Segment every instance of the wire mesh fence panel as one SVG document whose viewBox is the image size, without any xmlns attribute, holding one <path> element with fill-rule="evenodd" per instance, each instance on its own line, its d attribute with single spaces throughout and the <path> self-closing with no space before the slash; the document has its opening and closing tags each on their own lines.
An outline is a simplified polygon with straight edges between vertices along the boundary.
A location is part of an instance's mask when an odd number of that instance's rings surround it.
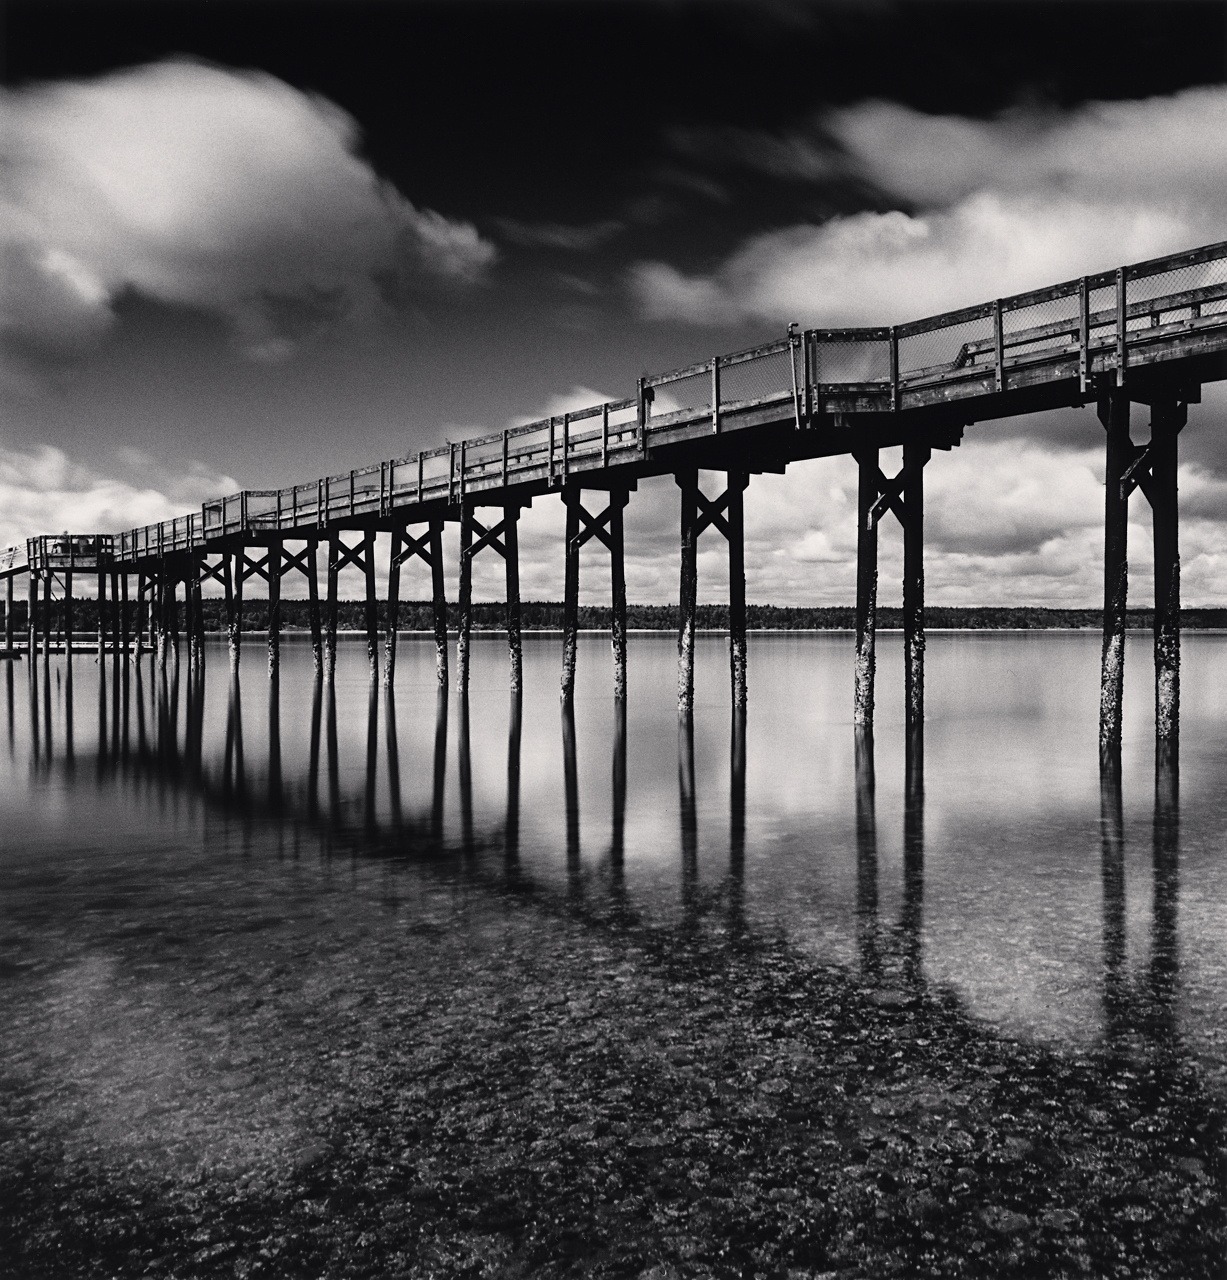
<svg viewBox="0 0 1227 1280">
<path fill-rule="evenodd" d="M 1127 302 L 1131 304 L 1162 298 L 1219 284 L 1227 283 L 1227 259 L 1219 258 L 1202 263 L 1191 264 L 1170 270 L 1128 279 L 1126 286 Z"/>
<path fill-rule="evenodd" d="M 761 400 L 793 393 L 793 374 L 789 348 L 760 355 L 748 360 L 720 367 L 720 397 L 722 406 L 732 403 Z"/>
<path fill-rule="evenodd" d="M 816 339 L 811 348 L 812 374 L 814 381 L 821 384 L 856 383 L 887 381 L 890 376 L 890 345 L 887 340 L 867 339 L 850 336 L 846 339 Z"/>
<path fill-rule="evenodd" d="M 711 409 L 712 376 L 709 370 L 697 374 L 655 385 L 651 407 L 651 417 L 660 417 L 671 413 L 686 412 L 694 414 L 709 413 Z"/>
<path fill-rule="evenodd" d="M 1077 345 L 1080 333 L 1079 298 L 1077 292 L 1067 295 L 1026 306 L 1003 310 L 1002 319 L 1003 344 L 1007 360 L 1057 354 Z"/>
<path fill-rule="evenodd" d="M 993 339 L 992 318 L 979 317 L 918 334 L 901 336 L 898 341 L 899 374 L 911 380 L 924 379 L 958 371 L 983 362 L 983 348 L 986 343 L 991 358 Z"/>
<path fill-rule="evenodd" d="M 1116 291 L 1114 285 L 1094 288 L 1089 291 L 1088 302 L 1091 324 L 1090 340 L 1092 344 L 1097 342 L 1114 341 L 1116 324 Z"/>
</svg>

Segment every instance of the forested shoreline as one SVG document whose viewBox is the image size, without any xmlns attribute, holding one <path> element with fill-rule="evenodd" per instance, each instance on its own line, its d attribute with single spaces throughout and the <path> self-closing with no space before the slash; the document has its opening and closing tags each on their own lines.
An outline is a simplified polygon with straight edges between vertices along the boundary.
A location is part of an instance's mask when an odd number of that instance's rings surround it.
<svg viewBox="0 0 1227 1280">
<path fill-rule="evenodd" d="M 1079 608 L 926 606 L 925 621 L 927 629 L 988 630 L 1101 629 L 1103 613 L 1097 608 Z M 751 630 L 849 630 L 855 627 L 855 610 L 850 606 L 820 607 L 747 604 L 747 627 Z M 633 630 L 672 630 L 678 625 L 677 605 L 627 605 L 627 626 Z M 521 606 L 522 627 L 525 631 L 562 629 L 564 607 L 562 601 L 524 601 Z M 430 601 L 401 601 L 398 624 L 403 631 L 433 631 L 433 615 Z M 1227 608 L 1189 608 L 1182 611 L 1182 626 L 1187 629 L 1227 629 Z M 506 604 L 485 602 L 472 605 L 472 625 L 475 630 L 500 630 L 506 625 Z M 308 601 L 290 599 L 281 601 L 281 629 L 286 632 L 310 630 Z M 365 631 L 365 601 L 348 600 L 338 603 L 338 629 L 345 631 Z M 243 601 L 242 631 L 262 632 L 268 629 L 268 602 L 257 598 Z M 73 600 L 72 627 L 78 635 L 97 630 L 97 602 L 91 599 Z M 727 604 L 700 604 L 695 623 L 701 630 L 728 630 Z M 611 607 L 586 605 L 579 607 L 580 629 L 605 630 L 611 626 Z M 203 601 L 206 633 L 225 631 L 225 601 L 212 598 Z M 879 629 L 902 628 L 902 609 L 884 606 L 876 611 Z M 1129 609 L 1127 624 L 1133 630 L 1153 627 L 1153 608 Z M 52 627 L 57 634 L 64 627 L 63 601 L 52 604 Z M 25 601 L 14 607 L 14 629 L 25 630 Z M 386 628 L 386 603 L 378 600 L 376 608 L 379 629 Z M 449 625 L 454 631 L 459 608 L 449 600 Z M 136 619 L 135 604 L 128 602 L 129 618 Z M 180 628 L 185 626 L 184 609 L 180 602 Z"/>
</svg>

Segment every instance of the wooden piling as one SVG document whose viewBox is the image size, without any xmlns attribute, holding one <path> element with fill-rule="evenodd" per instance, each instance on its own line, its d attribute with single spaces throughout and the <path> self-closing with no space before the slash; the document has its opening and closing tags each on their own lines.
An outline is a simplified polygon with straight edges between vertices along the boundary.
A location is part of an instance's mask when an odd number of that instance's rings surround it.
<svg viewBox="0 0 1227 1280">
<path fill-rule="evenodd" d="M 402 550 L 403 530 L 399 527 L 393 527 L 391 534 L 391 540 L 387 600 L 387 614 L 384 646 L 383 683 L 390 690 L 394 684 L 399 613 L 400 554 Z"/>
<path fill-rule="evenodd" d="M 436 655 L 436 666 L 437 684 L 441 690 L 447 691 L 448 681 L 447 603 L 446 598 L 442 538 L 444 518 L 435 518 L 430 521 L 430 557 L 432 572 L 432 608 Z"/>
<path fill-rule="evenodd" d="M 139 572 L 137 579 L 137 593 L 135 603 L 134 627 L 135 631 L 134 656 L 138 663 L 143 651 L 145 620 L 145 611 L 147 607 L 148 582 L 144 572 Z"/>
<path fill-rule="evenodd" d="M 171 650 L 176 668 L 179 660 L 180 640 L 180 617 L 178 595 L 179 580 L 172 574 L 167 581 L 167 607 L 169 639 Z"/>
<path fill-rule="evenodd" d="M 365 624 L 367 640 L 368 668 L 370 678 L 374 680 L 378 673 L 378 611 L 375 557 L 376 532 L 368 529 L 363 532 L 363 563 L 365 579 Z"/>
<path fill-rule="evenodd" d="M 281 585 L 283 558 L 283 548 L 281 539 L 273 538 L 270 542 L 267 550 L 266 569 L 268 580 L 268 623 L 267 640 L 268 672 L 271 677 L 279 671 L 281 620 Z"/>
<path fill-rule="evenodd" d="M 45 658 L 49 659 L 51 650 L 53 630 L 52 607 L 52 591 L 53 575 L 49 570 L 44 573 L 43 582 L 43 625 L 44 645 L 43 654 Z"/>
<path fill-rule="evenodd" d="M 105 652 L 107 627 L 106 618 L 107 574 L 103 568 L 99 568 L 97 574 L 97 651 L 99 663 L 101 663 Z"/>
<path fill-rule="evenodd" d="M 5 648 L 11 654 L 13 650 L 14 638 L 14 573 L 6 576 L 5 603 Z"/>
<path fill-rule="evenodd" d="M 858 508 L 856 615 L 856 632 L 854 668 L 854 726 L 859 730 L 872 730 L 874 715 L 876 661 L 876 615 L 878 572 L 878 532 L 873 510 L 877 501 L 879 468 L 878 450 L 858 452 Z"/>
<path fill-rule="evenodd" d="M 468 502 L 461 503 L 460 529 L 459 580 L 458 606 L 459 614 L 457 652 L 457 689 L 462 695 L 467 694 L 469 674 L 469 652 L 472 616 L 472 572 L 473 506 Z"/>
<path fill-rule="evenodd" d="M 522 687 L 522 629 L 518 553 L 518 522 L 521 508 L 515 504 L 505 504 L 504 509 L 504 534 L 506 590 L 506 623 L 509 652 L 509 686 L 513 695 L 519 693 Z"/>
<path fill-rule="evenodd" d="M 676 472 L 675 479 L 681 490 L 680 519 L 680 557 L 678 667 L 678 712 L 689 717 L 693 709 L 694 673 L 694 649 L 697 600 L 697 467 Z"/>
<path fill-rule="evenodd" d="M 120 577 L 118 570 L 112 568 L 110 575 L 110 596 L 108 616 L 112 653 L 117 654 L 123 652 L 121 638 L 123 631 L 121 614 Z"/>
<path fill-rule="evenodd" d="M 238 672 L 241 653 L 242 555 L 241 550 L 236 556 L 228 552 L 223 555 L 223 580 L 228 648 L 230 670 L 232 674 Z"/>
<path fill-rule="evenodd" d="M 577 660 L 578 624 L 579 563 L 580 547 L 579 532 L 580 520 L 579 509 L 582 492 L 578 485 L 569 484 L 564 487 L 562 495 L 566 508 L 565 539 L 563 632 L 563 653 L 561 683 L 561 698 L 565 705 L 573 699 Z"/>
<path fill-rule="evenodd" d="M 66 657 L 71 657 L 73 640 L 74 616 L 72 595 L 73 587 L 73 572 L 71 568 L 64 570 L 65 593 L 63 607 L 63 628 L 65 653 Z"/>
<path fill-rule="evenodd" d="M 28 573 L 27 592 L 27 658 L 32 659 L 36 656 L 38 612 L 38 578 L 35 570 L 31 567 Z"/>
<path fill-rule="evenodd" d="M 126 572 L 119 575 L 119 609 L 118 626 L 121 652 L 127 655 L 130 645 L 129 592 L 129 576 Z"/>
<path fill-rule="evenodd" d="M 1161 743 L 1174 743 L 1179 737 L 1180 683 L 1180 573 L 1177 482 L 1178 436 L 1187 415 L 1186 406 L 1174 400 L 1160 400 L 1152 406 L 1150 502 L 1152 506 L 1155 592 L 1154 624 L 1155 706 L 1156 739 Z"/>
<path fill-rule="evenodd" d="M 309 617 L 313 657 L 314 673 L 317 680 L 322 677 L 323 665 L 321 616 L 318 583 L 318 537 L 309 537 L 307 546 Z"/>
<path fill-rule="evenodd" d="M 335 674 L 338 616 L 338 582 L 340 551 L 340 537 L 339 530 L 329 530 L 328 541 L 325 628 L 324 635 L 324 658 L 323 675 L 326 682 L 332 685 Z"/>
<path fill-rule="evenodd" d="M 908 729 L 922 725 L 924 717 L 924 650 L 923 487 L 924 467 L 929 459 L 931 449 L 926 445 L 908 443 L 904 445 L 905 478 L 903 488 L 904 526 L 904 559 L 903 614 L 905 657 L 905 710 Z"/>
<path fill-rule="evenodd" d="M 611 514 L 609 523 L 611 583 L 611 642 L 614 666 L 614 697 L 616 702 L 624 704 L 627 694 L 627 612 L 624 549 L 624 528 L 623 511 L 629 500 L 629 492 L 624 489 L 611 492 L 610 497 Z"/>
<path fill-rule="evenodd" d="M 728 531 L 729 581 L 730 671 L 732 704 L 735 709 L 745 709 L 748 701 L 748 656 L 747 649 L 744 548 L 744 511 L 743 494 L 749 478 L 747 473 L 730 471 L 727 476 L 728 501 L 726 519 Z"/>
<path fill-rule="evenodd" d="M 1104 598 L 1099 744 L 1101 756 L 1118 754 L 1120 749 L 1124 669 L 1127 590 L 1127 538 L 1128 498 L 1123 489 L 1124 474 L 1135 457 L 1130 435 L 1130 404 L 1124 392 L 1114 388 L 1101 397 L 1097 411 L 1106 431 Z"/>
<path fill-rule="evenodd" d="M 199 566 L 198 562 L 192 561 L 192 576 L 188 586 L 191 598 L 193 624 L 191 636 L 191 664 L 198 674 L 203 671 L 205 656 L 205 623 Z"/>
<path fill-rule="evenodd" d="M 191 588 L 191 579 L 185 576 L 183 583 L 184 587 L 184 601 L 185 629 L 188 637 L 189 659 L 189 672 L 195 661 L 194 640 L 196 620 L 195 615 L 194 600 Z M 189 691 L 190 689 L 190 678 L 189 674 Z M 188 701 L 190 707 L 190 695 Z"/>
</svg>

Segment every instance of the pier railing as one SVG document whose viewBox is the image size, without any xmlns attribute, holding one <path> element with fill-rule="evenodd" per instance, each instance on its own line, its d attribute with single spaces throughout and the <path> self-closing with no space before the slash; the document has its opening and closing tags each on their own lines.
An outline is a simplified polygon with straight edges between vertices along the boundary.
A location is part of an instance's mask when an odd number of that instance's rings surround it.
<svg viewBox="0 0 1227 1280">
<path fill-rule="evenodd" d="M 226 538 L 308 530 L 442 501 L 451 503 L 526 483 L 562 484 L 569 476 L 645 461 L 662 445 L 789 420 L 804 431 L 829 414 L 890 412 L 1001 394 L 1042 383 L 1077 379 L 1079 392 L 1087 394 L 1094 376 L 1114 372 L 1122 380 L 1131 369 L 1196 353 L 1204 347 L 1227 348 L 1227 242 L 1223 242 L 896 326 L 806 330 L 753 348 L 640 379 L 636 395 L 277 490 L 249 490 L 207 502 L 195 513 L 115 535 L 113 554 L 121 562 L 204 548 Z M 20 558 L 20 548 L 2 554 Z"/>
</svg>

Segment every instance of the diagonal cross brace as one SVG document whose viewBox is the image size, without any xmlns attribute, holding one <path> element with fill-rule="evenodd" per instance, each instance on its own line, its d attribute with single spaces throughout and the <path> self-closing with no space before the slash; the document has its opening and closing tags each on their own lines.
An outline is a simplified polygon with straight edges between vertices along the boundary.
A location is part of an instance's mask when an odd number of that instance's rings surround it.
<svg viewBox="0 0 1227 1280">
<path fill-rule="evenodd" d="M 876 485 L 879 497 L 866 514 L 866 530 L 871 531 L 876 528 L 881 519 L 888 510 L 894 513 L 900 524 L 905 524 L 905 501 L 903 497 L 903 491 L 908 478 L 908 466 L 907 462 L 894 477 L 888 477 L 876 466 Z M 859 462 L 863 460 L 854 451 L 853 456 Z"/>
<path fill-rule="evenodd" d="M 269 578 L 268 570 L 269 556 L 267 551 L 262 559 L 256 560 L 249 559 L 246 548 L 242 548 L 238 554 L 237 561 L 238 576 L 241 581 L 257 576 L 261 577 L 267 582 Z"/>
<path fill-rule="evenodd" d="M 730 531 L 722 513 L 727 509 L 730 493 L 727 489 L 718 499 L 710 500 L 696 487 L 695 494 L 699 514 L 695 523 L 694 532 L 696 538 L 709 527 L 713 527 L 723 534 L 727 541 L 730 537 Z"/>
<path fill-rule="evenodd" d="M 1122 499 L 1127 499 L 1135 489 L 1140 489 L 1153 507 L 1154 500 L 1151 487 L 1153 458 L 1151 445 L 1134 445 L 1135 453 L 1133 460 L 1123 473 L 1120 480 L 1120 494 Z"/>
<path fill-rule="evenodd" d="M 624 493 L 616 503 L 612 501 L 600 515 L 592 516 L 577 498 L 573 503 L 580 520 L 584 526 L 573 541 L 577 549 L 595 537 L 610 551 L 614 550 L 607 528 L 615 509 L 621 509 L 627 505 L 630 496 Z"/>
<path fill-rule="evenodd" d="M 393 558 L 392 567 L 397 567 L 415 556 L 419 556 L 428 565 L 433 567 L 433 561 L 429 547 L 431 536 L 430 529 L 418 539 L 402 528 L 400 534 L 403 544 L 402 550 Z"/>
<path fill-rule="evenodd" d="M 506 559 L 507 555 L 506 546 L 500 538 L 505 532 L 507 521 L 506 517 L 496 525 L 488 529 L 474 517 L 470 517 L 473 529 L 479 536 L 463 554 L 471 559 L 480 551 L 490 546 Z"/>
<path fill-rule="evenodd" d="M 224 560 L 216 566 L 211 566 L 206 559 L 197 560 L 198 572 L 198 582 L 203 583 L 210 580 L 215 580 L 224 585 L 226 580 L 225 575 L 225 564 Z"/>
<path fill-rule="evenodd" d="M 365 558 L 364 554 L 365 540 L 351 548 L 338 538 L 332 545 L 337 550 L 337 556 L 334 566 L 335 571 L 339 573 L 344 568 L 351 564 L 362 572 L 366 572 Z"/>
<path fill-rule="evenodd" d="M 907 477 L 907 468 L 903 467 L 894 478 L 888 478 L 879 468 L 877 472 L 877 485 L 880 495 L 867 515 L 867 528 L 873 529 L 889 509 L 903 525 L 905 518 L 904 502 L 902 493 Z"/>
</svg>

